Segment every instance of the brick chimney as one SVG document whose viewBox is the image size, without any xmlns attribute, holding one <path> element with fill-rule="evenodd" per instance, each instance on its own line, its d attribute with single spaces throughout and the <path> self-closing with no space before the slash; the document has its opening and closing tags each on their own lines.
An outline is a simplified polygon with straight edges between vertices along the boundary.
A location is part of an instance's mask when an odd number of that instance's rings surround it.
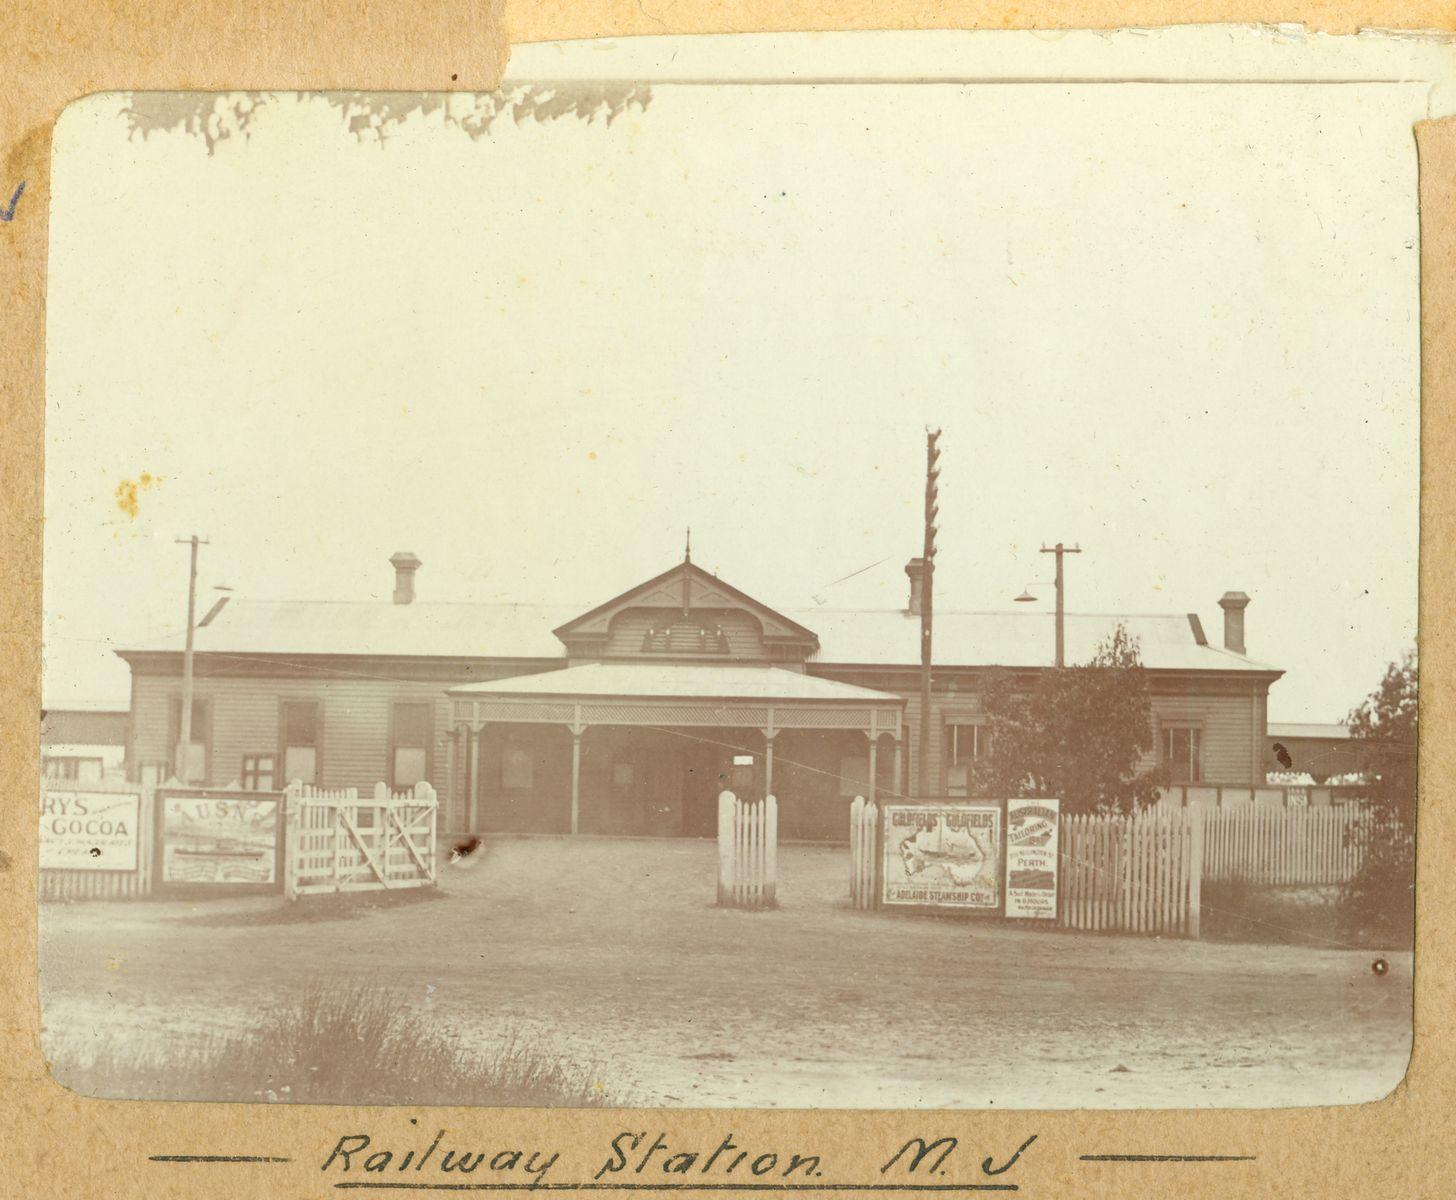
<svg viewBox="0 0 1456 1200">
<path fill-rule="evenodd" d="M 411 552 L 397 552 L 389 560 L 395 569 L 396 575 L 393 603 L 397 605 L 406 605 L 412 603 L 415 597 L 414 588 L 414 574 L 422 564 L 420 559 Z"/>
<path fill-rule="evenodd" d="M 910 581 L 910 587 L 907 610 L 910 615 L 921 615 L 923 601 L 926 563 L 924 557 L 917 557 L 912 559 L 905 565 L 905 571 Z"/>
<path fill-rule="evenodd" d="M 1224 648 L 1232 652 L 1242 655 L 1247 654 L 1245 640 L 1245 610 L 1251 599 L 1242 592 L 1231 591 L 1225 593 L 1218 602 L 1224 613 Z"/>
</svg>

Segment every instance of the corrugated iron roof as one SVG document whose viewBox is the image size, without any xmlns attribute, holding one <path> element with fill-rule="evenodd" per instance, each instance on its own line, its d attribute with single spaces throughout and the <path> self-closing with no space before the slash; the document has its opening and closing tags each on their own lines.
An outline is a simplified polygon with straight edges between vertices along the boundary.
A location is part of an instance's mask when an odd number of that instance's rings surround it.
<svg viewBox="0 0 1456 1200">
<path fill-rule="evenodd" d="M 279 601 L 234 598 L 195 633 L 197 651 L 245 657 L 252 655 L 360 655 L 461 658 L 562 659 L 566 650 L 552 631 L 590 606 L 492 603 Z M 1143 664 L 1154 669 L 1272 672 L 1277 668 L 1196 640 L 1188 615 L 1068 614 L 1065 618 L 1067 663 L 1085 662 L 1120 622 L 1139 641 Z M 935 661 L 945 666 L 1037 667 L 1051 664 L 1054 656 L 1054 622 L 1050 612 L 965 612 L 937 608 L 935 615 Z M 919 665 L 920 619 L 901 610 L 816 608 L 783 613 L 815 632 L 821 643 L 814 664 Z M 184 638 L 176 635 L 136 650 L 181 650 Z"/>
<path fill-rule="evenodd" d="M 506 695 L 539 697 L 554 696 L 586 697 L 628 696 L 646 698 L 761 699 L 903 703 L 903 697 L 780 668 L 662 663 L 591 663 L 561 670 L 460 686 L 449 689 L 449 694 L 459 698 Z"/>
<path fill-rule="evenodd" d="M 284 601 L 233 599 L 194 634 L 196 651 L 244 656 L 251 654 L 369 655 L 415 657 L 446 657 L 563 658 L 564 647 L 551 630 L 584 609 L 582 605 L 417 602 L 408 604 L 372 601 Z M 180 650 L 185 639 L 179 634 L 140 649 Z"/>
<path fill-rule="evenodd" d="M 1064 618 L 1066 663 L 1074 664 L 1091 660 L 1098 646 L 1121 623 L 1138 642 L 1143 665 L 1155 669 L 1274 671 L 1273 667 L 1196 640 L 1194 627 L 1186 614 L 1139 615 L 1067 613 Z M 1051 612 L 972 612 L 937 609 L 934 614 L 934 661 L 945 666 L 1039 667 L 1052 664 L 1055 656 L 1055 623 Z M 819 635 L 821 648 L 814 662 L 876 665 L 919 664 L 920 619 L 901 610 L 835 610 L 827 608 L 793 614 Z"/>
</svg>

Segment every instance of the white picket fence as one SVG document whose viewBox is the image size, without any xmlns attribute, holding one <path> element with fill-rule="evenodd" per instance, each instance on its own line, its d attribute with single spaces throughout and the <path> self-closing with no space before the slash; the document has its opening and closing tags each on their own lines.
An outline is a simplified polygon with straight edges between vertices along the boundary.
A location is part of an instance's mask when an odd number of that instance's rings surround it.
<svg viewBox="0 0 1456 1200">
<path fill-rule="evenodd" d="M 1114 930 L 1136 933 L 1199 935 L 1204 834 L 1202 814 L 1197 808 L 1170 812 L 1153 809 L 1130 815 L 1064 815 L 1059 837 L 1058 925 L 1083 930 Z"/>
<path fill-rule="evenodd" d="M 718 844 L 719 864 L 717 899 L 719 905 L 747 908 L 770 908 L 776 905 L 778 818 L 776 798 L 771 794 L 761 801 L 741 800 L 733 792 L 725 790 L 719 794 Z"/>
<path fill-rule="evenodd" d="M 360 799 L 356 789 L 319 789 L 295 783 L 287 787 L 284 865 L 284 891 L 289 900 L 305 895 L 432 886 L 436 881 L 436 819 L 438 804 L 433 787 L 424 781 L 409 792 L 394 794 L 382 783 L 376 785 L 372 798 Z"/>
<path fill-rule="evenodd" d="M 1254 886 L 1332 886 L 1347 882 L 1359 868 L 1361 853 L 1355 826 L 1371 819 L 1352 804 L 1305 809 L 1248 805 L 1222 810 L 1193 804 L 1185 808 L 1154 807 L 1131 815 L 1063 815 L 1059 842 L 1058 926 L 1078 929 L 1200 936 L 1201 887 L 1206 883 L 1245 882 Z M 871 909 L 879 906 L 878 807 L 858 796 L 850 806 L 850 897 L 854 908 Z"/>
<path fill-rule="evenodd" d="M 857 795 L 850 805 L 850 891 L 852 906 L 858 909 L 871 909 L 878 906 L 878 830 L 879 812 L 877 804 Z"/>
<path fill-rule="evenodd" d="M 1350 835 L 1355 824 L 1366 819 L 1354 806 L 1296 809 L 1247 807 L 1204 811 L 1204 880 L 1214 882 L 1242 881 L 1263 886 L 1334 885 L 1346 882 L 1358 869 L 1361 852 Z"/>
</svg>

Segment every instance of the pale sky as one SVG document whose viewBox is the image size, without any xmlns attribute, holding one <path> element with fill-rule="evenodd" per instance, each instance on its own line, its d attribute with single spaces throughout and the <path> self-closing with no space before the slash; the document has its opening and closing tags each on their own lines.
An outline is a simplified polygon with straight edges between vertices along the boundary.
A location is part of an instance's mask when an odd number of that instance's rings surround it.
<svg viewBox="0 0 1456 1200">
<path fill-rule="evenodd" d="M 477 139 L 433 116 L 411 116 L 384 142 L 349 132 L 338 109 L 318 98 L 276 97 L 257 110 L 247 133 L 209 145 L 180 131 L 130 136 L 123 95 L 96 96 L 70 107 L 57 127 L 49 305 L 45 575 L 47 704 L 127 699 L 127 669 L 109 650 L 182 627 L 187 553 L 173 538 L 203 533 L 202 610 L 219 582 L 258 598 L 389 599 L 392 551 L 418 553 L 420 599 L 599 602 L 678 561 L 691 524 L 695 559 L 770 605 L 902 605 L 905 561 L 918 552 L 925 424 L 944 426 L 938 605 L 1003 610 L 1026 582 L 1050 578 L 1043 541 L 1081 542 L 1069 566 L 1070 611 L 1199 613 L 1216 639 L 1224 590 L 1247 591 L 1249 653 L 1288 671 L 1271 692 L 1271 720 L 1340 720 L 1415 637 L 1418 527 L 1418 239 L 1413 121 L 1426 112 L 1423 86 L 1049 84 L 663 85 L 614 120 L 499 121 Z M 144 472 L 159 478 L 124 515 L 115 489 Z"/>
</svg>

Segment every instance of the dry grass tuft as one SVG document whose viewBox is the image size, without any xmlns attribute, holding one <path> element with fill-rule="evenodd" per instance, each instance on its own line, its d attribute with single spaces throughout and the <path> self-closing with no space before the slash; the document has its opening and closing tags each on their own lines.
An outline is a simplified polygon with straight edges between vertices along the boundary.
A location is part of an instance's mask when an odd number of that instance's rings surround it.
<svg viewBox="0 0 1456 1200">
<path fill-rule="evenodd" d="M 316 986 L 268 1010 L 256 1026 L 243 1032 L 213 1035 L 201 1043 L 157 1038 L 87 1061 L 65 1044 L 49 1047 L 53 1076 L 81 1094 L 111 1098 L 350 1104 L 416 1104 L 514 1107 L 588 1107 L 618 1103 L 592 1068 L 566 1060 L 540 1041 L 513 1030 L 492 1050 L 466 1048 L 436 1023 L 378 988 Z"/>
</svg>

